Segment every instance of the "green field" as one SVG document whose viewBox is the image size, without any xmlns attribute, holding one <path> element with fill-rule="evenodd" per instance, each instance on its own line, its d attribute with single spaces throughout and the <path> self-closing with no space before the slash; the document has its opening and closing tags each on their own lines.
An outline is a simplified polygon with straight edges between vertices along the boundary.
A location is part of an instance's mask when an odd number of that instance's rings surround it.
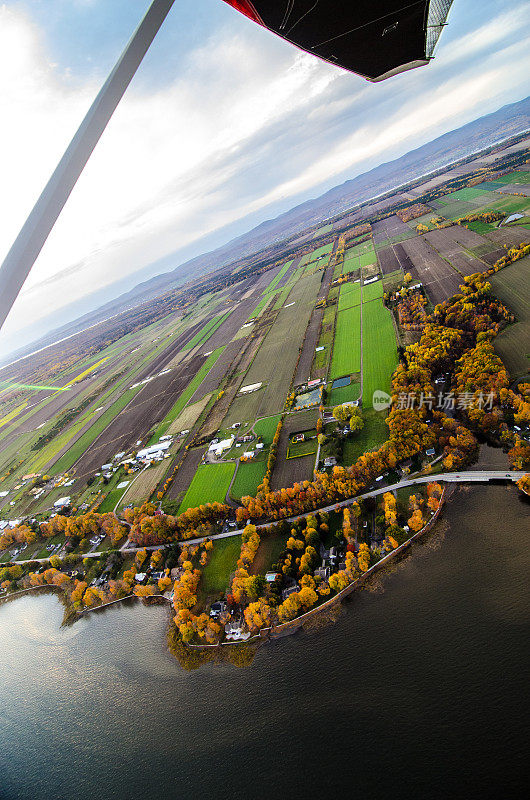
<svg viewBox="0 0 530 800">
<path fill-rule="evenodd" d="M 344 275 L 354 271 L 362 267 L 377 263 L 377 259 L 371 238 L 370 239 L 345 251 L 344 264 L 342 271 Z"/>
<path fill-rule="evenodd" d="M 213 318 L 202 328 L 195 335 L 183 348 L 184 350 L 188 350 L 205 341 L 214 333 L 231 312 L 230 310 L 224 314 Z"/>
<path fill-rule="evenodd" d="M 191 483 L 183 499 L 179 510 L 179 514 L 189 508 L 194 508 L 204 504 L 215 502 L 224 503 L 226 496 L 235 468 L 235 464 L 228 462 L 217 464 L 210 464 L 199 466 Z"/>
<path fill-rule="evenodd" d="M 223 593 L 228 588 L 229 576 L 236 568 L 236 564 L 240 554 L 241 548 L 241 535 L 229 537 L 215 541 L 207 564 L 202 571 L 201 582 L 200 586 L 203 592 L 207 594 Z"/>
<path fill-rule="evenodd" d="M 390 386 L 390 378 L 397 364 L 397 349 L 394 328 L 390 311 L 384 307 L 381 301 L 377 299 L 367 303 L 363 303 L 363 408 L 371 408 L 373 392 L 379 390 L 389 391 Z"/>
<path fill-rule="evenodd" d="M 271 281 L 266 289 L 262 293 L 263 295 L 267 295 L 275 288 L 287 271 L 292 263 L 292 260 L 289 260 L 283 265 L 278 273 Z"/>
<path fill-rule="evenodd" d="M 340 289 L 338 308 L 339 312 L 353 307 L 360 304 L 361 300 L 361 296 L 360 281 L 358 282 L 343 284 Z"/>
<path fill-rule="evenodd" d="M 234 500 L 239 501 L 245 496 L 255 496 L 259 485 L 261 484 L 265 475 L 267 466 L 265 460 L 260 461 L 240 462 L 237 472 L 231 491 L 231 496 Z"/>
<path fill-rule="evenodd" d="M 292 435 L 288 447 L 286 457 L 288 459 L 296 458 L 316 454 L 318 445 L 316 434 L 316 430 L 312 429 L 304 432 L 306 437 L 303 442 L 292 443 Z"/>
<path fill-rule="evenodd" d="M 382 298 L 383 294 L 383 283 L 382 279 L 367 285 L 363 285 L 363 304 L 379 298 Z"/>
<path fill-rule="evenodd" d="M 332 389 L 327 401 L 327 405 L 332 406 L 340 405 L 347 402 L 359 399 L 360 387 L 360 380 L 352 380 L 352 382 L 347 386 Z"/>
<path fill-rule="evenodd" d="M 518 377 L 528 373 L 530 365 L 530 255 L 501 270 L 490 278 L 493 293 L 509 307 L 516 315 L 517 321 L 499 334 L 494 341 L 495 348 L 505 364 L 512 377 Z"/>
<path fill-rule="evenodd" d="M 280 309 L 275 321 L 265 337 L 251 365 L 243 378 L 242 385 L 262 383 L 263 387 L 259 390 L 246 396 L 238 396 L 234 401 L 223 423 L 224 428 L 236 422 L 253 421 L 259 417 L 277 413 L 282 410 L 289 390 L 307 327 L 321 284 L 321 271 L 313 275 L 301 277 L 294 285 L 290 292 L 288 299 L 289 307 Z"/>
<path fill-rule="evenodd" d="M 262 437 L 266 445 L 271 443 L 277 428 L 277 426 L 281 418 L 280 414 L 258 420 L 253 426 L 255 434 Z"/>
<path fill-rule="evenodd" d="M 361 367 L 360 358 L 360 305 L 355 307 L 339 312 L 337 318 L 330 375 L 331 381 L 345 375 L 360 371 Z"/>
</svg>

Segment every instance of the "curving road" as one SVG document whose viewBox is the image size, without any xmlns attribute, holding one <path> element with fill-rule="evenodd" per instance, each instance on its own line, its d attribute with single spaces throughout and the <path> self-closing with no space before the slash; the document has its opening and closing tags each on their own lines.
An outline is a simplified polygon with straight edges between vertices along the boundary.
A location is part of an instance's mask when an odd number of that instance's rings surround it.
<svg viewBox="0 0 530 800">
<path fill-rule="evenodd" d="M 516 482 L 529 473 L 524 471 L 483 470 L 475 471 L 460 472 L 423 476 L 402 480 L 393 484 L 380 486 L 357 496 L 311 511 L 294 515 L 283 520 L 287 522 L 306 517 L 319 512 L 330 512 L 347 506 L 357 501 L 377 496 L 386 492 L 392 492 L 401 488 L 433 482 L 460 484 L 473 483 L 483 483 L 493 481 Z M 243 529 L 236 529 L 206 537 L 183 540 L 186 544 L 197 544 L 209 539 L 214 540 L 232 537 L 242 534 Z M 123 546 L 119 552 L 123 553 L 133 553 L 144 548 Z M 100 557 L 109 551 L 99 551 L 83 554 L 84 558 Z M 50 559 L 28 559 L 15 562 L 21 564 L 31 561 L 42 562 Z M 147 551 L 162 549 L 165 545 L 146 546 Z M 258 530 L 269 526 L 271 522 L 255 525 Z"/>
</svg>

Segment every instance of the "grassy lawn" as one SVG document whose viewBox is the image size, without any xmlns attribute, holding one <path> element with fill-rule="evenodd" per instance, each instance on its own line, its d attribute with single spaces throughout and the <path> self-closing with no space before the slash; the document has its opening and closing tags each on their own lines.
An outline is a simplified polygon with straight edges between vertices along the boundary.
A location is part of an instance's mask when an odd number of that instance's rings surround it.
<svg viewBox="0 0 530 800">
<path fill-rule="evenodd" d="M 269 444 L 271 443 L 277 428 L 277 426 L 281 418 L 281 414 L 277 414 L 257 421 L 254 425 L 254 430 L 257 436 L 261 436 L 263 439 L 265 444 Z"/>
<path fill-rule="evenodd" d="M 287 459 L 295 458 L 310 455 L 316 454 L 318 445 L 315 428 L 313 430 L 304 431 L 305 437 L 304 441 L 293 443 L 292 440 L 292 435 L 287 451 Z"/>
<path fill-rule="evenodd" d="M 59 534 L 54 537 L 47 539 L 45 543 L 39 551 L 39 552 L 34 554 L 34 558 L 40 559 L 41 558 L 48 558 L 51 556 L 51 552 L 46 549 L 46 545 L 52 544 L 57 545 L 61 543 L 62 545 L 65 541 L 65 535 Z"/>
<path fill-rule="evenodd" d="M 204 593 L 208 594 L 212 594 L 224 592 L 228 587 L 229 575 L 235 570 L 237 561 L 239 557 L 241 548 L 241 535 L 215 541 L 210 556 L 209 561 L 203 570 L 201 580 L 201 588 Z"/>
<path fill-rule="evenodd" d="M 377 390 L 389 391 L 390 386 L 390 378 L 398 362 L 395 334 L 390 311 L 384 307 L 380 300 L 374 300 L 367 304 L 363 303 L 363 406 L 367 409 L 371 407 L 373 394 Z"/>
<path fill-rule="evenodd" d="M 332 380 L 345 375 L 360 371 L 360 306 L 356 306 L 338 313 L 330 374 Z"/>
<path fill-rule="evenodd" d="M 240 501 L 243 496 L 255 496 L 258 487 L 262 481 L 266 471 L 266 461 L 255 461 L 240 463 L 231 491 L 231 497 L 235 500 Z"/>
<path fill-rule="evenodd" d="M 276 563 L 280 554 L 285 548 L 289 535 L 272 534 L 261 538 L 259 546 L 252 565 L 251 574 L 259 574 L 263 575 L 271 569 L 272 565 Z"/>
<path fill-rule="evenodd" d="M 343 452 L 343 462 L 345 466 L 353 464 L 359 456 L 366 452 L 377 449 L 385 442 L 388 437 L 388 430 L 384 420 L 389 412 L 377 412 L 372 409 L 364 411 L 363 416 L 365 424 L 363 429 L 355 438 L 349 439 L 345 442 Z"/>
<path fill-rule="evenodd" d="M 224 503 L 227 491 L 233 475 L 235 467 L 235 463 L 222 463 L 218 464 L 211 464 L 199 466 L 179 508 L 179 514 L 189 508 L 193 508 L 206 503 L 216 502 Z"/>
<path fill-rule="evenodd" d="M 360 380 L 352 380 L 352 382 L 347 386 L 337 388 L 332 390 L 327 401 L 327 405 L 333 406 L 340 405 L 346 402 L 356 400 L 358 399 L 360 390 Z"/>
</svg>

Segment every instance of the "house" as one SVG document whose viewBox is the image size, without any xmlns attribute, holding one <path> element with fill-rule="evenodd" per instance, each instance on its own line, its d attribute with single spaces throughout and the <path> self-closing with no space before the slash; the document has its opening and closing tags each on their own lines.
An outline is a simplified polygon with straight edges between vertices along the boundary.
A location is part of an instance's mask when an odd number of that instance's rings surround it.
<svg viewBox="0 0 530 800">
<path fill-rule="evenodd" d="M 112 463 L 108 463 L 101 466 L 101 471 L 107 471 L 112 468 Z"/>
<path fill-rule="evenodd" d="M 270 571 L 265 574 L 265 580 L 269 583 L 271 583 L 275 581 L 278 574 L 276 571 Z"/>
<path fill-rule="evenodd" d="M 250 632 L 242 630 L 242 622 L 234 619 L 229 621 L 225 626 L 225 634 L 227 639 L 235 640 L 247 640 L 250 636 Z"/>
<path fill-rule="evenodd" d="M 329 456 L 331 457 L 326 457 L 324 460 L 324 467 L 332 467 L 337 465 L 337 460 L 335 456 Z"/>
<path fill-rule="evenodd" d="M 337 548 L 333 546 L 332 546 L 330 550 L 330 554 L 329 556 L 330 562 L 334 565 L 338 557 Z"/>
<path fill-rule="evenodd" d="M 247 434 L 243 436 L 238 438 L 237 442 L 242 444 L 245 443 L 253 441 L 254 437 L 255 436 L 251 434 Z"/>
<path fill-rule="evenodd" d="M 233 429 L 236 429 L 242 426 L 240 422 L 237 422 L 231 425 L 232 430 Z"/>
<path fill-rule="evenodd" d="M 135 581 L 138 583 L 143 583 L 147 575 L 147 573 L 141 573 L 141 572 L 135 574 Z"/>
<path fill-rule="evenodd" d="M 158 580 L 162 578 L 164 574 L 164 572 L 162 571 L 155 571 L 151 573 L 151 577 L 156 580 Z"/>
<path fill-rule="evenodd" d="M 327 580 L 329 578 L 331 571 L 329 566 L 322 565 L 322 566 L 315 570 L 314 573 L 314 577 L 319 577 L 323 580 Z"/>
<path fill-rule="evenodd" d="M 217 601 L 211 604 L 210 611 L 210 618 L 217 619 L 226 612 L 226 603 L 223 601 Z"/>
<path fill-rule="evenodd" d="M 254 451 L 246 451 L 243 453 L 243 457 L 247 459 L 252 459 L 254 456 Z"/>
<path fill-rule="evenodd" d="M 71 500 L 70 496 L 66 496 L 61 498 L 54 502 L 53 507 L 57 508 L 70 505 Z"/>
<path fill-rule="evenodd" d="M 264 447 L 264 443 L 257 443 L 256 446 L 256 450 L 262 450 Z"/>
<path fill-rule="evenodd" d="M 399 472 L 403 475 L 408 474 L 410 473 L 410 469 L 412 465 L 412 457 L 401 462 L 399 466 Z"/>
<path fill-rule="evenodd" d="M 298 591 L 299 588 L 297 584 L 288 587 L 282 590 L 282 600 L 284 600 L 292 594 Z"/>
</svg>

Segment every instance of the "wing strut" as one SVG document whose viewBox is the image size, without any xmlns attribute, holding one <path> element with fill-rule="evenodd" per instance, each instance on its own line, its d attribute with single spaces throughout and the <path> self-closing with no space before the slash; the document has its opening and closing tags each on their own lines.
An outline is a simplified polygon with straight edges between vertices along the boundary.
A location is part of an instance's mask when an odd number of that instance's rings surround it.
<svg viewBox="0 0 530 800">
<path fill-rule="evenodd" d="M 0 269 L 0 328 L 4 322 L 58 217 L 117 106 L 171 8 L 175 0 L 153 0 L 149 8 L 97 96 L 9 251 Z"/>
</svg>

